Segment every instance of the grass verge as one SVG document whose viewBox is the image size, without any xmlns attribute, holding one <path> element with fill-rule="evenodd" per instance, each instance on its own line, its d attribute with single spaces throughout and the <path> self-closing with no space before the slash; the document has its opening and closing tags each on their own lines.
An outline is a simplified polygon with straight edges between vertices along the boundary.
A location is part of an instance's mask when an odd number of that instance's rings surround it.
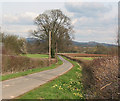
<svg viewBox="0 0 120 101">
<path fill-rule="evenodd" d="M 11 74 L 5 75 L 2 76 L 2 81 L 14 78 L 27 75 L 30 74 L 42 71 L 55 68 L 56 67 L 62 64 L 63 63 L 58 57 L 58 62 L 56 64 L 52 64 L 52 65 L 48 67 L 38 68 L 30 69 L 26 71 L 22 72 L 15 73 Z"/>
<path fill-rule="evenodd" d="M 83 88 L 82 79 L 81 81 L 82 77 L 82 71 L 81 66 L 78 65 L 78 63 L 67 59 L 68 58 L 63 57 L 67 60 L 73 64 L 74 66 L 70 71 L 63 75 L 55 79 L 54 80 L 36 88 L 35 89 L 30 91 L 19 97 L 16 99 L 22 99 L 20 100 L 25 99 L 82 99 L 84 100 L 85 98 L 83 90 L 84 90 Z"/>
</svg>

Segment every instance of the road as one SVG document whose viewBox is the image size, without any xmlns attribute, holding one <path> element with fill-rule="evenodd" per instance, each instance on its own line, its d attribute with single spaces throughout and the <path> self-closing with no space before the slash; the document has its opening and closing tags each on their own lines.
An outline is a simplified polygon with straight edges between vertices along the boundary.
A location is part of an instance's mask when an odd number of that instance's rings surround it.
<svg viewBox="0 0 120 101">
<path fill-rule="evenodd" d="M 61 75 L 65 73 L 70 70 L 73 66 L 72 64 L 60 56 L 59 57 L 63 62 L 63 64 L 54 69 L 44 71 L 32 74 L 25 76 L 20 77 L 13 79 L 7 80 L 2 82 L 2 99 L 12 99 L 25 93 L 41 85 L 46 83 L 51 80 L 52 80 Z"/>
</svg>

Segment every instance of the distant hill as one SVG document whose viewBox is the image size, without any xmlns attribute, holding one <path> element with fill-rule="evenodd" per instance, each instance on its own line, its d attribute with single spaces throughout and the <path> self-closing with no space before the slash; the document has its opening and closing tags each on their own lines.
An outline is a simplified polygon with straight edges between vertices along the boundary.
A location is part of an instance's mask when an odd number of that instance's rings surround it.
<svg viewBox="0 0 120 101">
<path fill-rule="evenodd" d="M 118 46 L 113 44 L 100 43 L 92 41 L 88 42 L 82 42 L 72 41 L 73 45 L 74 45 L 82 47 L 93 47 L 99 45 L 108 46 L 109 47 L 114 46 Z"/>
<path fill-rule="evenodd" d="M 29 43 L 34 43 L 39 40 L 36 38 L 26 38 L 26 41 Z M 45 41 L 41 40 L 39 41 L 43 42 Z"/>
<path fill-rule="evenodd" d="M 93 47 L 99 45 L 108 46 L 109 47 L 114 46 L 118 46 L 113 44 L 100 43 L 92 41 L 88 42 L 82 42 L 72 41 L 73 45 L 83 47 Z M 33 43 L 37 41 L 39 39 L 35 38 L 26 38 L 26 41 L 29 43 Z M 42 39 L 41 42 L 43 42 Z"/>
<path fill-rule="evenodd" d="M 35 38 L 26 38 L 26 41 L 29 43 L 33 43 L 37 41 L 39 39 Z"/>
</svg>

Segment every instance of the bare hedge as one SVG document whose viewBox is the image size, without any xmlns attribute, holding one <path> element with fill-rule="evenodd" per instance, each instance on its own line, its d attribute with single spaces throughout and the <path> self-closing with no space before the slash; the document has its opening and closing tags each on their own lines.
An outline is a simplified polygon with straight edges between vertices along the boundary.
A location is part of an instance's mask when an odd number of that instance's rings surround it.
<svg viewBox="0 0 120 101">
<path fill-rule="evenodd" d="M 82 64 L 82 70 L 83 76 L 82 80 L 84 87 L 84 88 L 86 92 L 86 98 L 89 99 L 118 99 L 118 58 L 117 56 L 109 57 L 102 57 L 92 60 L 94 61 L 89 61 L 78 59 L 80 60 L 73 58 L 75 57 L 71 57 L 64 55 L 68 58 L 72 60 L 76 61 L 80 63 L 81 66 Z"/>
<path fill-rule="evenodd" d="M 37 59 L 25 57 L 23 56 L 14 56 L 10 55 L 12 56 L 8 55 L 3 55 L 2 58 L 2 74 L 11 73 L 23 71 L 34 68 L 40 68 L 47 67 L 49 64 L 49 62 L 47 58 L 37 58 Z M 55 59 L 53 59 L 52 62 L 52 64 L 55 63 Z"/>
</svg>

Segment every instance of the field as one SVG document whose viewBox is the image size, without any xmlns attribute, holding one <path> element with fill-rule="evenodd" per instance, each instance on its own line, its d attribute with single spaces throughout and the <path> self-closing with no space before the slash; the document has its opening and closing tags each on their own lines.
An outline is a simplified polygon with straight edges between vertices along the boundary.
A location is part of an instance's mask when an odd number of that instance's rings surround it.
<svg viewBox="0 0 120 101">
<path fill-rule="evenodd" d="M 67 57 L 69 57 L 75 60 L 80 60 L 82 61 L 87 60 L 85 61 L 90 60 L 91 61 L 100 57 L 107 57 L 107 55 L 101 54 L 88 54 L 74 53 L 61 53 L 59 54 Z"/>
<path fill-rule="evenodd" d="M 22 56 L 26 56 L 32 58 L 48 58 L 48 55 L 46 54 L 22 54 Z"/>
<path fill-rule="evenodd" d="M 89 60 L 93 60 L 97 57 L 73 57 L 77 59 Z"/>
<path fill-rule="evenodd" d="M 73 61 L 69 60 L 74 66 L 70 71 L 54 80 L 35 89 L 19 97 L 21 99 L 85 99 L 84 95 L 84 91 L 83 86 L 81 79 L 82 81 L 82 71 L 81 66 L 78 65 L 78 63 Z"/>
<path fill-rule="evenodd" d="M 72 57 L 105 57 L 109 55 L 99 54 L 87 54 L 75 53 L 59 53 L 59 54 Z"/>
</svg>

